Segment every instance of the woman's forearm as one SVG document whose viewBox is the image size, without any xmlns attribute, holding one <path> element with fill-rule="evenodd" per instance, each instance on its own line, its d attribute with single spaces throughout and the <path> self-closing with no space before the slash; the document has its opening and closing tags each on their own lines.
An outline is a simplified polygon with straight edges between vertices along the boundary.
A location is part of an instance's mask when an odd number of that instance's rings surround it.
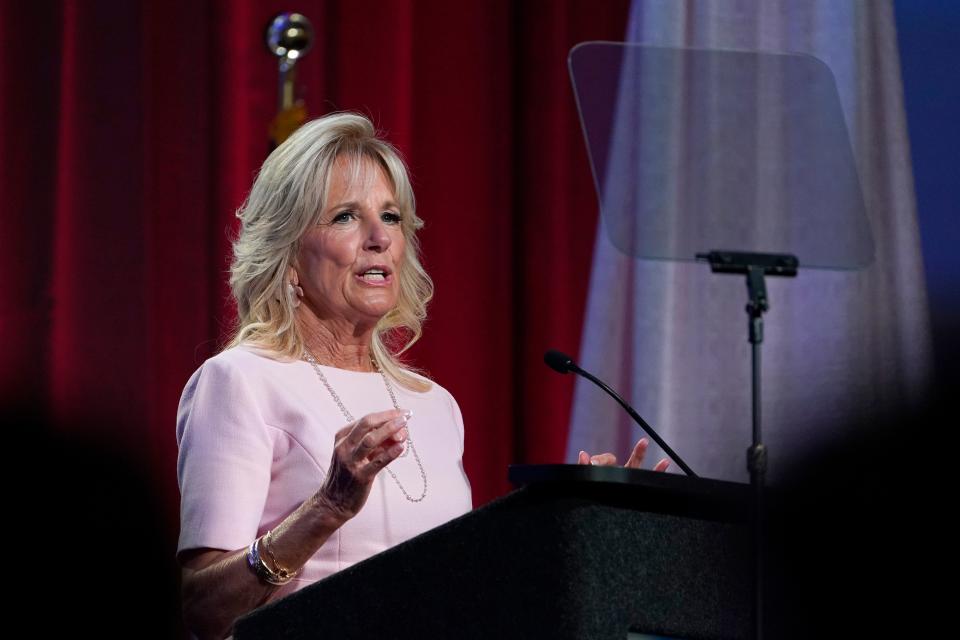
<svg viewBox="0 0 960 640">
<path fill-rule="evenodd" d="M 256 576 L 247 564 L 247 548 L 234 551 L 210 551 L 200 554 L 184 564 L 182 592 L 184 620 L 188 628 L 200 638 L 222 638 L 229 635 L 236 619 L 271 600 L 279 590 L 278 586 L 265 583 Z M 264 559 L 272 569 L 282 567 L 292 572 L 298 570 L 347 519 L 314 496 L 305 502 L 278 525 L 270 536 L 270 547 L 273 557 Z M 274 557 L 278 566 L 273 566 Z"/>
<path fill-rule="evenodd" d="M 403 452 L 402 442 L 406 437 L 405 425 L 409 414 L 399 409 L 367 415 L 337 431 L 333 456 L 322 487 L 272 530 L 266 563 L 272 570 L 285 569 L 291 573 L 300 569 L 334 532 L 362 509 L 378 472 Z M 237 618 L 270 600 L 279 591 L 275 585 L 265 584 L 247 566 L 246 549 L 234 551 L 209 550 L 184 563 L 183 586 L 184 619 L 188 627 L 201 638 L 222 638 L 229 634 Z"/>
</svg>

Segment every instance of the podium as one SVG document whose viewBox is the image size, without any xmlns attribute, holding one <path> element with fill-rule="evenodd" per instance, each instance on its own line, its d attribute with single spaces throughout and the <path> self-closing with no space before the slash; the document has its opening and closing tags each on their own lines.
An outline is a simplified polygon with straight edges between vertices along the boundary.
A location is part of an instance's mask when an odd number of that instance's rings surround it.
<svg viewBox="0 0 960 640">
<path fill-rule="evenodd" d="M 235 640 L 332 638 L 479 638 L 625 639 L 649 634 L 677 638 L 747 638 L 751 636 L 752 570 L 748 485 L 619 468 L 572 465 L 511 466 L 510 480 L 521 489 L 253 612 L 236 622 Z"/>
</svg>

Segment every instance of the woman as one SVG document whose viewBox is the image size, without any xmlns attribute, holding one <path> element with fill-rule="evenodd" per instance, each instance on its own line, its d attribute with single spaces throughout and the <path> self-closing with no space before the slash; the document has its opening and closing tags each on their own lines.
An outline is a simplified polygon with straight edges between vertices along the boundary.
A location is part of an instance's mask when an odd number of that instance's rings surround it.
<svg viewBox="0 0 960 640">
<path fill-rule="evenodd" d="M 231 287 L 238 306 L 238 330 L 229 348 L 203 364 L 186 385 L 178 414 L 178 476 L 182 497 L 178 557 L 183 569 L 184 618 L 189 628 L 200 637 L 224 637 L 240 615 L 462 514 L 471 508 L 470 487 L 462 467 L 463 425 L 458 405 L 444 388 L 401 366 L 396 356 L 418 339 L 433 285 L 419 262 L 416 232 L 421 226 L 406 170 L 394 148 L 376 137 L 371 122 L 362 116 L 342 112 L 308 123 L 277 148 L 264 164 L 239 215 L 242 222 L 231 269 Z M 640 443 L 628 465 L 639 466 L 644 444 Z M 593 463 L 613 463 L 611 454 L 601 454 Z"/>
</svg>

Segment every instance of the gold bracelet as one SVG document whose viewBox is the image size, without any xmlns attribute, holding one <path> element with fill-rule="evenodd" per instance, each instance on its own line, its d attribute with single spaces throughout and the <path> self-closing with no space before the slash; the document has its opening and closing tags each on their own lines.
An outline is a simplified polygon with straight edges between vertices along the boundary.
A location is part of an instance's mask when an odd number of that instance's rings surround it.
<svg viewBox="0 0 960 640">
<path fill-rule="evenodd" d="M 298 575 L 302 569 L 302 567 L 292 572 L 281 566 L 271 548 L 273 530 L 269 530 L 261 539 L 263 549 L 266 553 L 274 567 L 274 571 L 288 581 L 292 579 Z"/>
<path fill-rule="evenodd" d="M 260 544 L 269 533 L 259 538 L 258 538 L 249 546 L 247 554 L 247 562 L 248 566 L 261 581 L 272 585 L 281 586 L 290 582 L 300 571 L 299 569 L 292 573 L 284 569 L 278 567 L 277 570 L 272 569 L 264 562 L 260 552 Z M 272 552 L 264 545 L 268 554 L 272 557 Z"/>
</svg>

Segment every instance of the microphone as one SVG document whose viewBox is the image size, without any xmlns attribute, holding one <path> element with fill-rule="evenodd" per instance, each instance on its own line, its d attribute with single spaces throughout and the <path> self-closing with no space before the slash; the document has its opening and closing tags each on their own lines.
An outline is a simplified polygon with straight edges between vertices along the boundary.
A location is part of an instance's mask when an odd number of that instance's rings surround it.
<svg viewBox="0 0 960 640">
<path fill-rule="evenodd" d="M 547 365 L 559 373 L 565 374 L 572 370 L 579 373 L 579 367 L 573 362 L 572 358 L 561 352 L 550 349 L 544 355 L 544 360 Z"/>
<path fill-rule="evenodd" d="M 674 452 L 642 417 L 611 388 L 605 383 L 588 372 L 580 368 L 571 357 L 559 351 L 550 349 L 544 355 L 544 362 L 552 369 L 563 374 L 573 372 L 589 380 L 598 386 L 615 399 L 640 426 L 688 476 L 697 477 L 690 467 Z"/>
</svg>

